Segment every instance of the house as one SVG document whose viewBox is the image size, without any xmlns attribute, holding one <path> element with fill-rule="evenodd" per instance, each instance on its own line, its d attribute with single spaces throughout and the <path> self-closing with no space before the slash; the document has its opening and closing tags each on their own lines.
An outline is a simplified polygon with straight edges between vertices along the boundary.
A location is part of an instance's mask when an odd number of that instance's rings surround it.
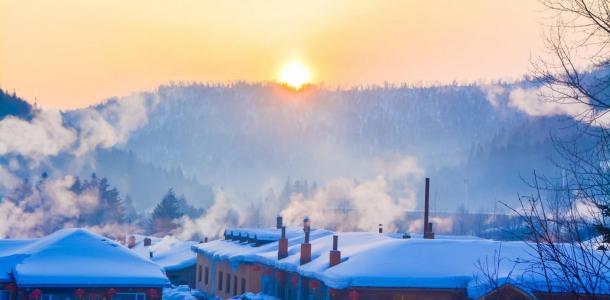
<svg viewBox="0 0 610 300">
<path fill-rule="evenodd" d="M 89 299 L 93 300 L 110 299 L 133 300 L 160 299 L 163 287 L 169 286 L 169 282 L 162 268 L 158 265 L 137 255 L 114 241 L 83 229 L 62 229 L 42 238 L 29 240 L 0 240 L 0 281 L 2 285 L 0 292 L 0 299 L 14 300 L 37 299 L 49 300 L 62 299 Z"/>
<path fill-rule="evenodd" d="M 436 235 L 429 220 L 429 179 L 426 180 L 423 234 L 383 233 L 381 226 L 378 233 L 364 232 L 336 232 L 312 228 L 309 218 L 303 219 L 303 228 L 286 228 L 282 223 L 282 218 L 278 217 L 275 228 L 230 228 L 225 230 L 223 239 L 193 245 L 192 249 L 197 255 L 196 289 L 206 298 L 227 298 L 244 294 L 258 294 L 284 299 L 308 299 L 312 300 L 341 299 L 386 299 L 390 300 L 421 299 L 485 299 L 580 299 L 557 285 L 547 285 L 545 280 L 528 261 L 537 256 L 531 244 L 519 241 L 511 242 L 489 240 L 471 236 L 450 236 Z M 602 292 L 610 289 L 603 277 L 598 289 Z M 607 295 L 603 294 L 598 299 L 610 299 Z M 561 282 L 558 276 L 553 282 Z"/>
<path fill-rule="evenodd" d="M 392 233 L 348 232 L 337 233 L 321 229 L 302 228 L 282 228 L 256 229 L 226 229 L 224 239 L 194 245 L 192 249 L 197 253 L 197 289 L 206 297 L 228 298 L 245 293 L 258 293 L 284 299 L 578 299 L 565 291 L 557 290 L 548 293 L 539 275 L 522 268 L 516 263 L 532 257 L 532 248 L 524 242 L 504 242 L 488 240 L 470 236 L 448 236 L 438 235 L 428 238 L 421 234 L 408 235 Z M 491 269 L 497 275 L 496 282 L 489 282 L 485 269 Z"/>
<path fill-rule="evenodd" d="M 130 235 L 127 241 L 127 247 L 145 259 L 149 259 L 159 265 L 164 269 L 167 276 L 172 284 L 177 286 L 184 285 L 191 287 L 195 287 L 195 282 L 196 256 L 191 250 L 191 246 L 198 243 L 193 241 L 182 241 L 172 236 L 168 236 L 161 238 L 139 235 Z"/>
</svg>

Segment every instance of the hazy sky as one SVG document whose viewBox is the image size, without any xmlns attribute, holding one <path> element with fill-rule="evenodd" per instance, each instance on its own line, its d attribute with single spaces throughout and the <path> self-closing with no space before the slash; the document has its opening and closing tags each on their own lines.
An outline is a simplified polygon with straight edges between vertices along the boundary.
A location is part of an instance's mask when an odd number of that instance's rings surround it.
<svg viewBox="0 0 610 300">
<path fill-rule="evenodd" d="M 393 82 L 425 83 L 507 78 L 517 78 L 528 71 L 530 58 L 539 55 L 542 48 L 542 9 L 536 0 L 416 0 L 388 1 L 378 0 L 288 1 L 284 0 L 228 1 L 182 0 L 177 1 L 51 0 L 32 1 L 14 0 L 0 0 L 0 87 L 12 91 L 32 101 L 36 98 L 43 107 L 73 108 L 85 106 L 112 96 L 118 96 L 141 90 L 149 90 L 169 81 L 227 81 L 234 80 L 265 81 L 274 79 L 282 65 L 292 60 L 300 60 L 313 71 L 313 81 L 333 85 L 348 85 Z"/>
</svg>

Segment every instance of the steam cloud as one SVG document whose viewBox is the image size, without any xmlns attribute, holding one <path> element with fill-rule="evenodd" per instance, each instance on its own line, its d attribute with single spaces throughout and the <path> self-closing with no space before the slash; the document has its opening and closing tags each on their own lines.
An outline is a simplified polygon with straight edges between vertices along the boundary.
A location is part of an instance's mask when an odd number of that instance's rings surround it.
<svg viewBox="0 0 610 300">
<path fill-rule="evenodd" d="M 416 179 L 421 179 L 423 172 L 413 157 L 406 157 L 393 162 L 377 162 L 379 175 L 372 179 L 361 182 L 342 178 L 331 181 L 322 189 L 318 190 L 312 197 L 306 198 L 300 194 L 295 195 L 282 213 L 288 224 L 296 225 L 300 224 L 304 216 L 310 216 L 318 227 L 335 228 L 340 231 L 375 230 L 381 222 L 388 230 L 396 230 L 404 220 L 405 210 L 412 210 L 416 208 L 416 194 L 414 188 Z"/>
<path fill-rule="evenodd" d="M 588 123 L 594 126 L 607 128 L 610 127 L 610 115 L 608 111 L 594 111 L 585 103 L 563 100 L 568 94 L 570 98 L 577 97 L 580 99 L 588 99 L 583 95 L 577 95 L 572 91 L 562 91 L 561 89 L 553 90 L 546 87 L 540 88 L 517 88 L 510 91 L 508 105 L 528 114 L 534 116 L 550 116 L 563 115 L 572 117 L 576 120 Z M 557 99 L 557 101 L 550 101 L 546 99 Z"/>
<path fill-rule="evenodd" d="M 99 202 L 97 194 L 92 192 L 75 194 L 70 189 L 75 179 L 59 170 L 52 170 L 51 176 L 42 180 L 36 185 L 31 193 L 23 198 L 16 194 L 23 181 L 16 173 L 22 168 L 17 158 L 21 159 L 31 170 L 42 164 L 46 164 L 47 169 L 52 168 L 49 159 L 54 156 L 65 154 L 71 155 L 74 161 L 78 161 L 97 148 L 109 148 L 125 142 L 132 131 L 144 125 L 148 120 L 148 112 L 156 104 L 155 100 L 148 101 L 142 93 L 107 103 L 99 109 L 89 108 L 75 112 L 75 123 L 68 126 L 60 112 L 53 110 L 37 110 L 30 121 L 8 116 L 0 122 L 0 155 L 10 158 L 8 169 L 0 166 L 0 187 L 7 191 L 0 202 L 0 237 L 31 237 L 43 235 L 48 228 L 73 227 L 75 221 L 80 215 L 91 211 Z M 102 234 L 116 229 L 116 223 L 90 228 Z"/>
</svg>

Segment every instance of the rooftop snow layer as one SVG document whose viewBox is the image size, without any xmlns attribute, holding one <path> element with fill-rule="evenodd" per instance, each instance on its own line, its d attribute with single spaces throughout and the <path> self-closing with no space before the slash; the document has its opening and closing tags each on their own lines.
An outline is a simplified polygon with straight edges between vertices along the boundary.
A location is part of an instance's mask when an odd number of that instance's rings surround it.
<svg viewBox="0 0 610 300">
<path fill-rule="evenodd" d="M 10 274 L 12 271 L 14 266 L 24 258 L 24 254 L 19 254 L 18 250 L 26 245 L 31 243 L 36 240 L 10 240 L 0 240 L 0 282 L 9 282 L 13 280 Z"/>
<path fill-rule="evenodd" d="M 54 233 L 36 240 L 20 242 L 13 241 L 14 250 L 0 250 L 0 264 L 3 270 L 11 269 L 18 285 L 25 286 L 49 287 L 64 286 L 111 286 L 115 287 L 124 286 L 160 287 L 170 285 L 163 271 L 158 265 L 140 257 L 126 248 L 111 240 L 83 229 L 62 229 Z M 11 242 L 2 241 L 0 248 L 11 244 Z"/>
<path fill-rule="evenodd" d="M 171 236 L 167 236 L 161 238 L 139 235 L 132 235 L 136 238 L 136 243 L 134 247 L 130 249 L 144 259 L 151 260 L 163 267 L 166 271 L 182 269 L 196 264 L 196 255 L 191 250 L 191 246 L 197 243 L 193 241 L 183 241 Z M 143 240 L 147 237 L 151 239 L 151 246 L 144 246 Z M 150 257 L 150 252 L 154 253 L 151 259 Z"/>
<path fill-rule="evenodd" d="M 236 237 L 240 236 L 253 239 L 255 238 L 261 241 L 276 241 L 280 239 L 281 235 L 281 229 L 273 228 L 227 228 L 224 233 Z M 289 238 L 298 236 L 303 234 L 302 228 L 286 228 L 286 237 Z"/>
<path fill-rule="evenodd" d="M 365 232 L 338 233 L 342 262 L 329 269 L 329 252 L 332 248 L 332 236 L 334 232 L 319 229 L 311 231 L 312 261 L 300 266 L 300 245 L 303 241 L 302 233 L 289 238 L 288 258 L 277 260 L 277 242 L 256 247 L 246 242 L 219 240 L 193 246 L 192 250 L 214 259 L 228 259 L 233 267 L 243 263 L 259 263 L 320 280 L 329 287 L 339 289 L 351 287 L 397 287 L 420 288 L 463 288 L 481 293 L 486 289 L 483 283 L 477 284 L 476 280 L 481 274 L 477 263 L 488 260 L 491 265 L 495 256 L 501 254 L 502 259 L 498 273 L 499 278 L 509 276 L 530 282 L 534 282 L 535 278 L 524 278 L 524 271 L 515 267 L 518 261 L 531 258 L 530 246 L 523 242 L 501 242 L 472 237 L 456 236 L 438 236 L 433 240 L 423 239 L 418 235 L 408 239 L 403 239 L 391 234 L 377 234 Z"/>
<path fill-rule="evenodd" d="M 158 243 L 153 245 L 151 249 L 154 255 L 152 259 L 154 262 L 160 265 L 167 271 L 182 269 L 196 264 L 196 255 L 191 251 L 191 247 L 197 243 L 193 241 L 183 241 L 167 236 Z"/>
</svg>

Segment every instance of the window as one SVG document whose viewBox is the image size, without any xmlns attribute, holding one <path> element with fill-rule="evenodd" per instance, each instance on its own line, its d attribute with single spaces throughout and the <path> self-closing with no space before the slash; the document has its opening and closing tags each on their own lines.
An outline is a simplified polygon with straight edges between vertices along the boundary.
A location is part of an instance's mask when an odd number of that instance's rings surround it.
<svg viewBox="0 0 610 300">
<path fill-rule="evenodd" d="M 226 293 L 229 294 L 231 289 L 231 276 L 228 272 L 226 275 Z"/>
<path fill-rule="evenodd" d="M 202 280 L 202 267 L 200 264 L 198 267 L 198 282 L 201 282 Z"/>
<path fill-rule="evenodd" d="M 209 283 L 209 269 L 206 265 L 205 269 L 204 278 L 204 284 L 207 286 Z"/>
<path fill-rule="evenodd" d="M 221 291 L 222 291 L 222 286 L 223 276 L 223 272 L 220 271 L 219 273 L 218 280 L 218 290 Z"/>
<path fill-rule="evenodd" d="M 146 297 L 144 293 L 118 293 L 112 296 L 112 300 L 146 300 Z"/>
<path fill-rule="evenodd" d="M 233 281 L 234 279 L 233 286 L 233 295 L 237 295 L 238 280 L 237 276 L 234 276 Z"/>
<path fill-rule="evenodd" d="M 241 278 L 241 294 L 244 294 L 246 291 L 246 280 L 245 278 Z"/>
</svg>

